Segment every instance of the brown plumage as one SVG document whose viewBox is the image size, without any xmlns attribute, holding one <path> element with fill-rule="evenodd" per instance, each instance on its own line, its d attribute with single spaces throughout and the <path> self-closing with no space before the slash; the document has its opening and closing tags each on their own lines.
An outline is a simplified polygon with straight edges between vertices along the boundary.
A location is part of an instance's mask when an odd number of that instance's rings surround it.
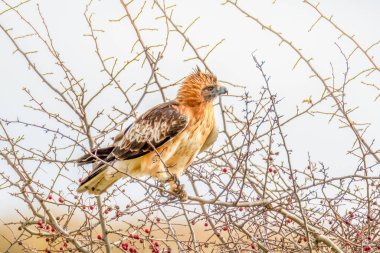
<svg viewBox="0 0 380 253">
<path fill-rule="evenodd" d="M 136 177 L 148 175 L 156 178 L 164 183 L 169 181 L 172 191 L 177 192 L 182 200 L 186 200 L 186 194 L 171 175 L 178 177 L 189 167 L 196 155 L 211 146 L 217 138 L 218 131 L 214 116 L 213 103 L 214 98 L 227 92 L 226 88 L 220 86 L 213 74 L 201 72 L 199 69 L 186 78 L 178 92 L 176 100 L 160 104 L 141 115 L 135 122 L 124 131 L 116 136 L 112 146 L 93 150 L 91 154 L 87 154 L 78 159 L 78 164 L 97 163 L 94 169 L 78 188 L 78 192 L 88 191 L 93 194 L 99 194 L 103 192 L 120 178 L 126 176 L 123 172 L 131 176 Z"/>
</svg>

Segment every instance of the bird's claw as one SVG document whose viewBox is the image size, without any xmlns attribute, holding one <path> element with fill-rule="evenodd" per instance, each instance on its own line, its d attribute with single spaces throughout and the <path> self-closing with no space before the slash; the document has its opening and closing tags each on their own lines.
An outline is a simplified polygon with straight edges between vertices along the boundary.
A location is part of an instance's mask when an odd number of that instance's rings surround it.
<svg viewBox="0 0 380 253">
<path fill-rule="evenodd" d="M 179 183 L 175 189 L 173 189 L 173 192 L 177 195 L 178 199 L 182 202 L 184 202 L 188 200 L 188 196 L 186 191 L 184 189 L 184 185 L 181 185 Z"/>
<path fill-rule="evenodd" d="M 165 188 L 165 187 L 164 183 L 160 183 L 158 190 L 159 190 L 159 194 L 163 197 L 168 197 L 168 193 L 164 190 Z"/>
<path fill-rule="evenodd" d="M 175 174 L 171 174 L 169 178 L 163 183 L 160 186 L 159 192 L 161 196 L 172 198 L 172 197 L 176 197 L 182 202 L 184 202 L 188 200 L 188 196 L 185 190 L 184 189 L 184 185 L 181 185 L 180 181 L 176 175 Z M 169 183 L 170 185 L 171 191 L 176 195 L 174 196 L 169 196 L 166 194 L 165 193 L 163 189 L 165 183 Z"/>
</svg>

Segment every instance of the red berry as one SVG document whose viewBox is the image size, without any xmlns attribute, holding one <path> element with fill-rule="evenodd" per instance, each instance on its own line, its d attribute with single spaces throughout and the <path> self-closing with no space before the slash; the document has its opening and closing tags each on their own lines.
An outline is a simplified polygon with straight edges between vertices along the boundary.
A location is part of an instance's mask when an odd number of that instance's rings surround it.
<svg viewBox="0 0 380 253">
<path fill-rule="evenodd" d="M 156 222 L 160 222 L 160 218 L 156 218 Z"/>
<path fill-rule="evenodd" d="M 68 246 L 67 242 L 64 242 L 63 246 L 66 247 Z"/>
<path fill-rule="evenodd" d="M 61 196 L 59 199 L 60 204 L 61 203 L 65 202 L 64 201 L 64 200 Z"/>
<path fill-rule="evenodd" d="M 82 205 L 82 209 L 85 210 L 86 208 L 86 206 L 84 205 Z"/>
<path fill-rule="evenodd" d="M 137 234 L 136 234 L 132 236 L 134 237 L 132 238 L 136 239 L 140 239 L 139 235 Z"/>
<path fill-rule="evenodd" d="M 51 232 L 54 232 L 52 233 L 56 232 L 56 229 L 52 227 L 51 230 Z"/>
<path fill-rule="evenodd" d="M 251 247 L 254 251 L 256 248 L 255 244 L 253 243 L 252 242 Z"/>
<path fill-rule="evenodd" d="M 42 226 L 43 223 L 42 220 L 39 220 L 37 224 L 40 226 Z"/>
<path fill-rule="evenodd" d="M 229 170 L 225 167 L 222 169 L 223 173 L 225 173 Z"/>
<path fill-rule="evenodd" d="M 371 251 L 371 246 L 369 245 L 365 245 L 363 248 L 364 251 L 367 252 Z"/>
<path fill-rule="evenodd" d="M 128 243 L 123 243 L 122 246 L 123 251 L 124 250 L 128 250 L 128 245 L 129 247 Z"/>
<path fill-rule="evenodd" d="M 109 212 L 110 211 L 106 210 L 105 209 L 104 214 L 108 214 Z"/>
<path fill-rule="evenodd" d="M 144 231 L 146 231 L 144 232 L 148 234 L 150 231 L 147 227 Z"/>
<path fill-rule="evenodd" d="M 60 251 L 63 251 L 65 249 L 62 247 L 60 247 Z"/>
<path fill-rule="evenodd" d="M 274 169 L 270 168 L 267 170 L 271 173 L 274 171 L 272 170 Z"/>
<path fill-rule="evenodd" d="M 350 246 L 350 242 L 346 242 L 346 246 Z"/>
<path fill-rule="evenodd" d="M 192 220 L 191 223 L 193 225 L 197 224 L 196 223 L 195 220 Z"/>
<path fill-rule="evenodd" d="M 156 242 L 154 242 L 154 246 L 157 247 L 159 246 L 159 244 L 156 240 Z"/>
<path fill-rule="evenodd" d="M 47 224 L 45 227 L 46 230 L 50 230 L 50 225 Z"/>
<path fill-rule="evenodd" d="M 225 231 L 229 230 L 228 229 L 228 227 L 227 226 L 223 226 L 222 230 Z"/>
<path fill-rule="evenodd" d="M 91 209 L 89 210 L 94 210 L 94 206 L 92 205 L 91 204 L 89 208 Z"/>
<path fill-rule="evenodd" d="M 51 200 L 52 200 L 53 196 L 52 198 L 52 195 L 48 195 L 48 199 Z"/>
<path fill-rule="evenodd" d="M 45 240 L 47 241 L 45 242 L 49 242 L 50 240 L 50 238 L 48 236 Z"/>
<path fill-rule="evenodd" d="M 242 207 L 240 207 L 239 210 L 241 212 L 245 209 Z"/>
<path fill-rule="evenodd" d="M 204 224 L 205 227 L 208 227 L 208 223 L 206 221 Z"/>
<path fill-rule="evenodd" d="M 99 234 L 97 237 L 98 240 L 101 240 L 102 239 L 102 235 Z"/>
</svg>

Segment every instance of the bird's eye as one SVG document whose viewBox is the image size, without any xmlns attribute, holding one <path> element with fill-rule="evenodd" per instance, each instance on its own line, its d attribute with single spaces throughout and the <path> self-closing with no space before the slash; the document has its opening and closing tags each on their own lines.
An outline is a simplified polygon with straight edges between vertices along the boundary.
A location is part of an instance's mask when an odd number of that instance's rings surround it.
<svg viewBox="0 0 380 253">
<path fill-rule="evenodd" d="M 208 91 L 212 91 L 214 88 L 214 86 L 208 86 L 207 89 Z"/>
</svg>

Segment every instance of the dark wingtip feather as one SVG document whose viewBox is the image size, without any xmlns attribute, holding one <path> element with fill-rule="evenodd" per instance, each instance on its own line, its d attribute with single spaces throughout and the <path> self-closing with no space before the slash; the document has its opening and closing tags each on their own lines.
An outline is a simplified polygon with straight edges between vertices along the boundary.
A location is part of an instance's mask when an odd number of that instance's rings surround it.
<svg viewBox="0 0 380 253">
<path fill-rule="evenodd" d="M 83 165 L 93 163 L 99 161 L 99 159 L 104 160 L 108 157 L 109 154 L 113 151 L 114 147 L 115 146 L 110 146 L 110 147 L 95 149 L 92 150 L 90 154 L 85 154 L 76 160 L 76 163 L 79 165 Z"/>
<path fill-rule="evenodd" d="M 91 154 L 84 154 L 84 155 L 77 159 L 76 162 L 79 165 L 84 165 L 90 163 L 92 163 L 94 159 Z"/>
</svg>

